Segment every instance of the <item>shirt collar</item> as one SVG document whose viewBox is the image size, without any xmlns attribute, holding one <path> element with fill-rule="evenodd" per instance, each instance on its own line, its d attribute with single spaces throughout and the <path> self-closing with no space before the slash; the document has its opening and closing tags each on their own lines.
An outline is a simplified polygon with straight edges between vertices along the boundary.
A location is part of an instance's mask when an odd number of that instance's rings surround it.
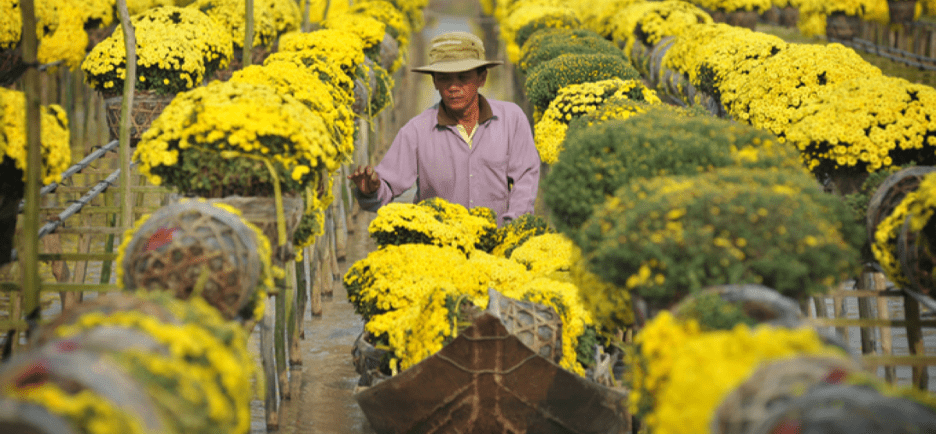
<svg viewBox="0 0 936 434">
<path fill-rule="evenodd" d="M 481 124 L 494 117 L 492 109 L 487 100 L 479 93 L 478 98 L 480 109 L 478 124 Z M 439 126 L 452 126 L 458 124 L 457 120 L 447 112 L 443 104 L 439 101 L 439 108 L 437 116 L 437 122 Z"/>
</svg>

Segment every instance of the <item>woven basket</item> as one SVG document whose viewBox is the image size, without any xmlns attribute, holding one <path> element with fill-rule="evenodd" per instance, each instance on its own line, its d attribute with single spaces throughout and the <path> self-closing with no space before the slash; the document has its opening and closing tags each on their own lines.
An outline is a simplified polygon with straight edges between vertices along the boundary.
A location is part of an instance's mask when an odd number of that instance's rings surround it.
<svg viewBox="0 0 936 434">
<path fill-rule="evenodd" d="M 910 221 L 912 216 L 907 216 L 898 234 L 896 245 L 896 255 L 899 261 L 901 270 L 910 287 L 925 294 L 929 294 L 936 286 L 936 280 L 933 275 L 936 268 L 936 246 L 932 245 L 924 235 L 928 231 L 936 230 L 936 224 L 933 218 L 921 231 L 914 231 L 910 229 Z"/>
<path fill-rule="evenodd" d="M 894 1 L 892 0 L 887 2 L 889 10 L 890 22 L 894 24 L 906 24 L 914 21 L 915 9 L 916 1 L 912 0 L 900 0 Z"/>
<path fill-rule="evenodd" d="M 716 410 L 712 422 L 711 433 L 716 434 L 745 434 L 761 424 L 776 411 L 784 407 L 787 403 L 810 387 L 832 377 L 861 370 L 857 363 L 849 359 L 820 357 L 798 357 L 791 359 L 775 362 L 765 365 L 758 369 L 743 383 L 728 394 Z"/>
<path fill-rule="evenodd" d="M 254 233 L 238 216 L 204 202 L 189 201 L 163 207 L 154 213 L 133 236 L 126 249 L 122 265 L 124 287 L 129 290 L 169 290 L 178 298 L 184 300 L 191 297 L 200 279 L 207 279 L 200 294 L 210 304 L 219 310 L 227 320 L 238 318 L 260 283 L 262 267 L 258 253 L 258 241 Z"/>
<path fill-rule="evenodd" d="M 115 312 L 134 311 L 151 317 L 160 322 L 170 324 L 181 324 L 180 320 L 167 308 L 155 302 L 143 299 L 129 293 L 113 292 L 93 299 L 84 301 L 62 312 L 40 328 L 31 338 L 31 346 L 35 347 L 56 339 L 55 330 L 59 326 L 74 324 L 84 315 L 93 312 L 98 312 L 105 315 Z"/>
<path fill-rule="evenodd" d="M 915 191 L 924 177 L 929 173 L 933 172 L 936 168 L 932 166 L 913 166 L 894 173 L 888 176 L 880 185 L 869 200 L 866 217 L 866 225 L 869 244 L 875 244 L 875 233 L 878 225 L 891 214 L 908 193 Z"/>
<path fill-rule="evenodd" d="M 786 27 L 796 27 L 798 23 L 799 19 L 799 10 L 795 7 L 788 6 L 781 8 L 780 14 L 780 20 L 779 25 Z"/>
<path fill-rule="evenodd" d="M 277 218 L 275 201 L 274 197 L 252 197 L 231 196 L 224 198 L 217 198 L 207 199 L 207 203 L 223 203 L 241 211 L 243 219 L 258 227 L 268 239 L 273 250 L 272 263 L 280 268 L 293 259 L 295 254 L 292 248 L 292 242 L 293 236 L 302 218 L 305 208 L 305 204 L 302 198 L 283 197 L 283 210 L 285 219 L 286 244 L 279 245 Z"/>
<path fill-rule="evenodd" d="M 172 101 L 175 95 L 159 95 L 149 92 L 136 91 L 134 95 L 130 119 L 130 140 L 133 147 L 140 141 L 144 132 L 149 129 L 152 123 Z M 123 99 L 122 95 L 112 96 L 106 97 L 104 102 L 107 122 L 109 127 L 111 141 L 119 138 Z"/>
<path fill-rule="evenodd" d="M 561 318 L 555 310 L 551 307 L 531 302 L 517 300 L 505 296 L 492 288 L 488 288 L 489 299 L 487 312 L 501 320 L 508 332 L 515 336 L 535 353 L 548 360 L 558 363 L 562 356 L 562 323 Z"/>
<path fill-rule="evenodd" d="M 826 27 L 826 37 L 844 40 L 850 40 L 859 35 L 861 23 L 861 18 L 853 15 L 846 15 L 840 12 L 834 12 L 827 16 Z"/>
<path fill-rule="evenodd" d="M 716 293 L 726 302 L 738 304 L 741 310 L 750 318 L 758 324 L 768 324 L 780 327 L 793 328 L 801 325 L 802 317 L 799 305 L 795 300 L 791 299 L 768 287 L 755 284 L 741 284 L 737 285 L 723 285 L 706 288 L 702 291 L 692 294 L 684 298 L 675 306 L 671 310 L 677 317 L 681 316 L 681 310 L 703 294 Z"/>
</svg>

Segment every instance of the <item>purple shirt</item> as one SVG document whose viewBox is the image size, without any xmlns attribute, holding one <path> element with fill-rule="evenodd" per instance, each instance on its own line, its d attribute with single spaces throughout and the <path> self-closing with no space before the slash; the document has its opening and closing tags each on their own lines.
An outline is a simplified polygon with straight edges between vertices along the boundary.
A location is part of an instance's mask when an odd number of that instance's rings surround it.
<svg viewBox="0 0 936 434">
<path fill-rule="evenodd" d="M 411 119 L 398 133 L 376 170 L 382 182 L 376 194 L 365 196 L 355 190 L 360 205 L 364 210 L 375 211 L 417 183 L 417 192 L 413 203 L 436 197 L 471 208 L 479 206 L 487 207 L 496 212 L 500 226 L 506 218 L 515 219 L 520 215 L 533 212 L 539 177 L 540 158 L 536 149 L 528 119 L 519 106 L 514 103 L 487 99 L 479 95 L 480 109 L 479 122 L 470 148 L 456 128 L 457 122 L 437 104 Z M 513 187 L 508 192 L 508 178 L 513 180 Z"/>
</svg>

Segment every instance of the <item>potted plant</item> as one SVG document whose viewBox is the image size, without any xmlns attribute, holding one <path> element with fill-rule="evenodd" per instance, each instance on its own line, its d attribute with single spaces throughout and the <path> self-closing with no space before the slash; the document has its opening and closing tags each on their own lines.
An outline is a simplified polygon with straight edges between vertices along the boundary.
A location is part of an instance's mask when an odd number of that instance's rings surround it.
<svg viewBox="0 0 936 434">
<path fill-rule="evenodd" d="M 271 240 L 278 265 L 292 256 L 288 248 L 293 236 L 287 228 L 294 230 L 304 216 L 315 219 L 315 213 L 306 212 L 326 204 L 316 202 L 330 197 L 329 174 L 340 166 L 339 151 L 331 131 L 322 118 L 292 96 L 279 94 L 273 87 L 246 83 L 213 81 L 207 85 L 181 93 L 172 101 L 144 135 L 134 154 L 141 171 L 154 184 L 171 186 L 182 195 L 218 199 L 235 196 L 255 198 L 243 217 L 260 227 Z M 260 223 L 251 216 L 255 212 L 268 216 L 266 223 Z M 284 199 L 292 199 L 292 205 L 284 208 Z"/>
<path fill-rule="evenodd" d="M 211 18 L 196 9 L 166 6 L 148 10 L 131 18 L 136 36 L 137 77 L 132 120 L 135 131 L 131 131 L 132 139 L 139 140 L 143 132 L 177 93 L 199 86 L 218 69 L 226 67 L 231 57 L 232 51 L 229 33 Z M 104 96 L 113 139 L 118 136 L 121 105 L 121 95 L 126 75 L 126 53 L 123 32 L 119 27 L 112 35 L 93 48 L 82 64 L 87 82 Z"/>
</svg>

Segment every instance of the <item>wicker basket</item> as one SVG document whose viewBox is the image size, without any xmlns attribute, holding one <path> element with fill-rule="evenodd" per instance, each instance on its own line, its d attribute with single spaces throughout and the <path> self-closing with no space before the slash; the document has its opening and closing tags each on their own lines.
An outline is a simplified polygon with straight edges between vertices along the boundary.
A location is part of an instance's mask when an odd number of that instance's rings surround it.
<svg viewBox="0 0 936 434">
<path fill-rule="evenodd" d="M 724 301 L 737 304 L 744 313 L 758 324 L 768 324 L 780 327 L 793 328 L 800 326 L 802 321 L 802 315 L 798 303 L 794 300 L 784 296 L 778 292 L 765 286 L 754 284 L 740 284 L 738 285 L 723 285 L 711 287 L 697 293 L 687 296 L 671 309 L 676 316 L 681 316 L 680 312 L 698 297 L 704 294 L 713 293 L 718 294 Z"/>
<path fill-rule="evenodd" d="M 167 290 L 183 301 L 191 297 L 200 279 L 206 279 L 200 295 L 230 320 L 241 316 L 242 310 L 252 298 L 252 293 L 261 282 L 262 266 L 258 252 L 258 241 L 252 230 L 236 215 L 204 202 L 188 201 L 167 206 L 156 211 L 133 236 L 126 248 L 122 265 L 124 287 L 129 290 Z"/>
<path fill-rule="evenodd" d="M 150 92 L 137 91 L 134 95 L 130 119 L 130 140 L 133 147 L 140 141 L 142 135 L 169 104 L 173 99 L 175 95 L 160 95 Z M 109 127 L 111 141 L 119 138 L 123 99 L 122 95 L 111 95 L 105 97 L 104 101 L 107 121 Z"/>
<path fill-rule="evenodd" d="M 874 237 L 878 225 L 891 214 L 908 193 L 915 191 L 924 177 L 929 173 L 933 172 L 936 168 L 932 166 L 913 166 L 894 173 L 887 177 L 876 190 L 869 201 L 867 210 L 866 221 L 867 234 L 869 243 L 873 245 L 875 241 Z"/>
<path fill-rule="evenodd" d="M 552 307 L 531 302 L 517 300 L 505 296 L 492 288 L 488 288 L 489 299 L 487 312 L 501 320 L 508 332 L 515 336 L 535 353 L 548 360 L 558 363 L 562 356 L 562 323 L 561 318 Z"/>
<path fill-rule="evenodd" d="M 93 312 L 98 312 L 106 315 L 114 312 L 135 311 L 151 317 L 160 322 L 170 324 L 181 324 L 180 320 L 167 308 L 155 302 L 138 297 L 128 293 L 114 292 L 85 301 L 65 310 L 41 327 L 38 332 L 33 334 L 31 341 L 31 346 L 40 346 L 49 341 L 56 340 L 55 329 L 60 326 L 74 324 L 85 314 Z"/>
<path fill-rule="evenodd" d="M 799 9 L 791 6 L 781 8 L 780 14 L 780 20 L 779 25 L 786 27 L 795 27 L 798 25 L 799 17 Z"/>
<path fill-rule="evenodd" d="M 207 199 L 207 203 L 222 203 L 233 207 L 241 211 L 243 219 L 258 227 L 268 239 L 273 250 L 272 263 L 280 268 L 293 259 L 295 254 L 292 247 L 292 239 L 305 211 L 305 204 L 303 198 L 282 197 L 285 224 L 286 242 L 283 246 L 279 244 L 277 218 L 275 201 L 274 197 L 251 197 L 231 196 L 224 198 Z"/>
<path fill-rule="evenodd" d="M 887 2 L 889 10 L 890 22 L 893 24 L 907 24 L 914 21 L 915 9 L 916 1 L 912 0 L 891 0 Z"/>
<path fill-rule="evenodd" d="M 931 218 L 925 227 L 919 231 L 913 231 L 910 227 L 911 216 L 907 216 L 898 234 L 896 245 L 896 255 L 899 261 L 901 270 L 911 289 L 914 289 L 928 295 L 936 286 L 936 280 L 933 275 L 936 268 L 936 247 L 931 244 L 924 234 L 928 231 L 936 230 L 936 219 Z"/>
<path fill-rule="evenodd" d="M 858 36 L 860 32 L 861 18 L 854 15 L 846 15 L 840 12 L 834 12 L 827 16 L 826 25 L 826 37 L 842 40 L 850 40 Z"/>
<path fill-rule="evenodd" d="M 750 433 L 752 428 L 759 426 L 774 412 L 782 408 L 791 400 L 813 385 L 846 373 L 860 371 L 860 366 L 852 360 L 843 358 L 811 357 L 798 357 L 764 365 L 753 373 L 746 382 L 735 388 L 722 402 L 716 410 L 712 422 L 711 433 L 716 434 L 743 434 Z"/>
</svg>

